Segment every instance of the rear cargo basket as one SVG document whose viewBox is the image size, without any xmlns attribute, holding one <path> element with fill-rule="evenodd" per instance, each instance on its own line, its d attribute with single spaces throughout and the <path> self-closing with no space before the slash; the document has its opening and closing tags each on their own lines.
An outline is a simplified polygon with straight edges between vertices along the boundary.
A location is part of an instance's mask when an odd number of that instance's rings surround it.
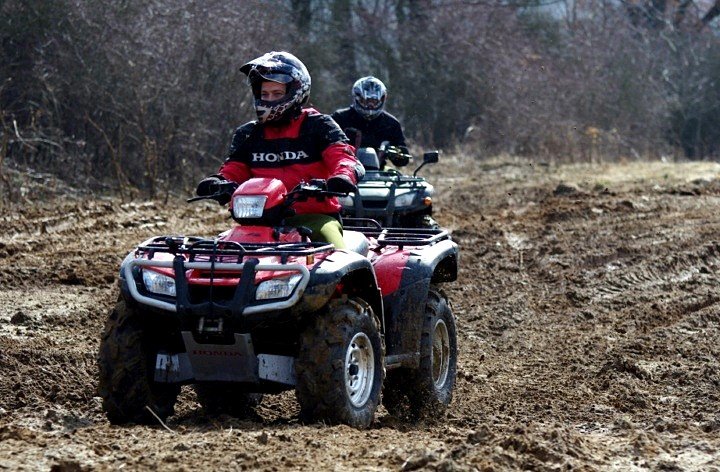
<svg viewBox="0 0 720 472">
<path fill-rule="evenodd" d="M 451 239 L 449 231 L 445 229 L 417 228 L 384 228 L 375 220 L 364 218 L 344 218 L 344 229 L 361 232 L 367 237 L 375 239 L 379 246 L 397 246 L 401 248 L 405 246 L 424 246 L 436 244 L 440 241 Z"/>
</svg>

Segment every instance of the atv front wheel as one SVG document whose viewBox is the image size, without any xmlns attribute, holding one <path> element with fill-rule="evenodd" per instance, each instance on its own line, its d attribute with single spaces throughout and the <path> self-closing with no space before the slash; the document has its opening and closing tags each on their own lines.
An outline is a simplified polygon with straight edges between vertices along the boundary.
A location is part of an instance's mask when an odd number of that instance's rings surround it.
<svg viewBox="0 0 720 472">
<path fill-rule="evenodd" d="M 432 229 L 440 229 L 440 226 L 434 218 L 430 215 L 426 214 L 420 215 L 408 215 L 399 221 L 399 224 L 396 226 L 403 227 L 411 228 Z"/>
<path fill-rule="evenodd" d="M 379 323 L 369 304 L 358 298 L 332 301 L 326 311 L 315 318 L 309 327 L 302 333 L 300 353 L 295 365 L 297 377 L 296 393 L 301 409 L 301 418 L 305 421 L 323 421 L 334 424 L 343 423 L 360 429 L 370 425 L 380 401 L 382 384 L 384 376 L 384 347 L 379 331 Z"/>
<path fill-rule="evenodd" d="M 134 423 L 149 424 L 158 422 L 148 408 L 163 420 L 174 413 L 174 406 L 180 391 L 180 386 L 153 382 L 156 351 L 154 336 L 146 330 L 147 314 L 127 305 L 122 298 L 110 313 L 100 345 L 98 361 L 99 369 L 99 393 L 103 400 L 103 408 L 110 422 L 114 424 Z"/>
<path fill-rule="evenodd" d="M 245 391 L 240 387 L 236 385 L 217 382 L 207 383 L 197 384 L 193 387 L 197 395 L 199 402 L 207 413 L 213 415 L 224 413 L 236 417 L 246 417 L 254 413 L 254 407 L 258 406 L 262 401 L 263 395 L 258 393 L 249 393 Z"/>
<path fill-rule="evenodd" d="M 383 403 L 391 414 L 407 420 L 414 421 L 441 416 L 451 401 L 457 372 L 457 336 L 454 318 L 446 297 L 442 291 L 431 288 L 428 294 L 420 343 L 420 366 L 416 369 L 399 369 L 388 376 Z"/>
</svg>

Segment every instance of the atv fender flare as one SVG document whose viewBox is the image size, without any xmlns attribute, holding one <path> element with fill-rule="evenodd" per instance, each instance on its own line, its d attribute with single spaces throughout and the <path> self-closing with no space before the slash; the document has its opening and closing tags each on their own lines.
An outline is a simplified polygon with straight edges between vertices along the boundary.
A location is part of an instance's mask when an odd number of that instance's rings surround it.
<svg viewBox="0 0 720 472">
<path fill-rule="evenodd" d="M 316 265 L 311 271 L 311 279 L 302 297 L 292 310 L 301 313 L 315 312 L 321 309 L 334 297 L 340 293 L 351 297 L 358 296 L 371 305 L 373 311 L 380 321 L 381 329 L 384 328 L 383 303 L 374 270 L 369 260 L 362 255 L 352 252 L 339 251 L 327 257 L 322 263 Z"/>
<path fill-rule="evenodd" d="M 387 356 L 390 361 L 397 359 L 398 366 L 417 368 L 420 361 L 419 357 L 424 311 L 431 283 L 435 285 L 445 282 L 451 282 L 457 280 L 458 246 L 450 240 L 444 240 L 434 245 L 425 247 L 420 250 L 412 249 L 396 253 L 393 259 L 377 264 L 376 268 L 383 292 L 383 297 Z M 402 261 L 402 270 L 393 270 Z"/>
<path fill-rule="evenodd" d="M 431 282 L 436 284 L 455 281 L 457 277 L 458 257 L 458 246 L 449 238 L 432 245 L 398 251 L 377 261 L 375 265 L 375 269 L 379 283 L 385 297 L 393 294 L 397 291 L 415 285 L 419 282 L 424 282 L 428 287 Z"/>
</svg>

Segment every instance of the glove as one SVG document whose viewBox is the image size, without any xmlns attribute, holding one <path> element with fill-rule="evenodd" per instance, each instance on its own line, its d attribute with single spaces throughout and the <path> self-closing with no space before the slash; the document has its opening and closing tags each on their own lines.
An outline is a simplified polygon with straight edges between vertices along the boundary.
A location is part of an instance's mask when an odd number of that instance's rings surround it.
<svg viewBox="0 0 720 472">
<path fill-rule="evenodd" d="M 342 175 L 331 176 L 327 181 L 327 188 L 329 192 L 346 193 L 356 192 L 357 188 L 355 184 L 353 184 L 349 177 Z"/>
<path fill-rule="evenodd" d="M 196 190 L 196 194 L 201 197 L 210 197 L 222 205 L 227 204 L 230 200 L 233 193 L 238 186 L 236 182 L 226 180 L 221 176 L 212 176 L 200 181 Z"/>
<path fill-rule="evenodd" d="M 198 184 L 196 191 L 196 195 L 201 196 L 206 196 L 214 194 L 218 191 L 218 184 L 223 180 L 218 177 L 212 176 L 204 179 Z"/>
<path fill-rule="evenodd" d="M 315 186 L 321 190 L 327 190 L 327 184 L 326 180 L 322 179 L 311 179 L 308 184 Z"/>
<path fill-rule="evenodd" d="M 398 167 L 408 165 L 410 156 L 406 147 L 402 146 L 392 146 L 386 150 L 386 155 L 394 165 Z"/>
</svg>

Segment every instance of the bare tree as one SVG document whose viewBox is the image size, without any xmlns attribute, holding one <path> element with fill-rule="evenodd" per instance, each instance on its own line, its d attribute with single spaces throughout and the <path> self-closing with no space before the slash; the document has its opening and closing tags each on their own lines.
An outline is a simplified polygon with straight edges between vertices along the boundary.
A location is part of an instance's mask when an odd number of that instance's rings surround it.
<svg viewBox="0 0 720 472">
<path fill-rule="evenodd" d="M 668 27 L 681 28 L 689 21 L 692 28 L 700 30 L 707 26 L 720 15 L 720 0 L 716 0 L 709 5 L 705 2 L 698 2 L 691 0 L 623 0 L 629 15 L 635 26 L 644 26 L 656 29 L 663 29 Z"/>
<path fill-rule="evenodd" d="M 351 84 L 360 76 L 375 75 L 389 86 L 388 110 L 399 117 L 412 140 L 427 145 L 450 146 L 462 140 L 481 153 L 509 152 L 572 159 L 638 156 L 681 151 L 691 157 L 704 157 L 720 153 L 719 108 L 720 44 L 714 25 L 720 0 L 709 2 L 686 0 L 511 0 L 289 0 L 270 7 L 261 0 L 243 2 L 159 0 L 128 2 L 65 0 L 0 0 L 0 127 L 0 185 L 12 189 L 8 165 L 45 170 L 82 188 L 155 196 L 191 187 L 197 179 L 220 165 L 234 127 L 253 117 L 252 99 L 237 66 L 269 50 L 288 49 L 304 60 L 313 77 L 312 103 L 325 113 L 348 103 Z M 6 189 L 3 198 L 18 198 Z"/>
</svg>

